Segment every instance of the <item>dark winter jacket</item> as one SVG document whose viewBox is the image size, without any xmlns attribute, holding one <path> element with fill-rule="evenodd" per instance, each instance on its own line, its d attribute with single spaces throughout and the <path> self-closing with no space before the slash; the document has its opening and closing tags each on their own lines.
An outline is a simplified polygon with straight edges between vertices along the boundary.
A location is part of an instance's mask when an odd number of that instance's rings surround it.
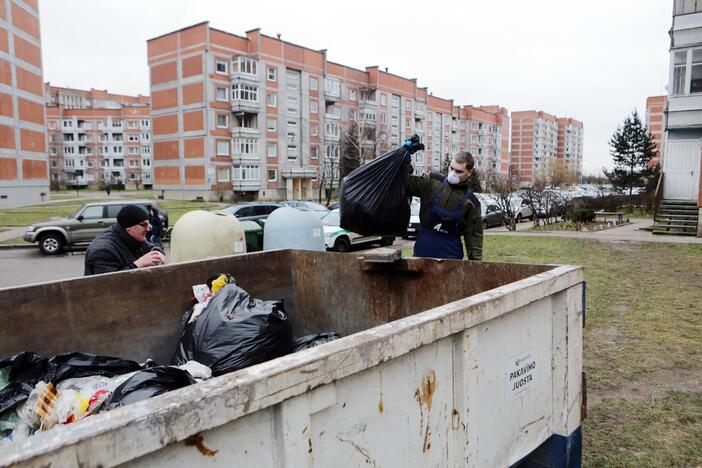
<svg viewBox="0 0 702 468">
<path fill-rule="evenodd" d="M 463 208 L 463 233 L 464 241 L 469 260 L 482 260 L 483 232 L 482 214 L 479 200 L 472 194 L 466 202 Z M 430 200 L 442 187 L 442 179 L 425 174 L 419 177 L 408 175 L 406 179 L 406 186 L 408 194 L 420 198 L 420 222 L 424 221 L 430 210 Z M 456 185 L 447 184 L 441 194 L 439 201 L 440 205 L 449 209 L 456 209 L 463 198 L 468 187 L 466 182 Z"/>
<path fill-rule="evenodd" d="M 140 243 L 129 235 L 124 228 L 116 224 L 95 238 L 88 248 L 85 259 L 85 267 L 84 276 L 132 269 L 137 267 L 133 262 L 152 250 L 161 250 L 148 242 Z"/>
</svg>

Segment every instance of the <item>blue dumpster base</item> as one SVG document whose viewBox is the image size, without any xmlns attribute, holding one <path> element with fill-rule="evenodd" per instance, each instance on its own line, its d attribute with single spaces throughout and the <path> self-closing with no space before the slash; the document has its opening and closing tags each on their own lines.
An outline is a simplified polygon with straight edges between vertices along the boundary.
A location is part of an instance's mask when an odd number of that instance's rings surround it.
<svg viewBox="0 0 702 468">
<path fill-rule="evenodd" d="M 517 463 L 513 464 L 510 468 L 541 468 L 545 467 L 554 468 L 581 468 L 582 446 L 582 432 L 580 426 L 567 437 L 554 434 L 536 449 Z"/>
</svg>

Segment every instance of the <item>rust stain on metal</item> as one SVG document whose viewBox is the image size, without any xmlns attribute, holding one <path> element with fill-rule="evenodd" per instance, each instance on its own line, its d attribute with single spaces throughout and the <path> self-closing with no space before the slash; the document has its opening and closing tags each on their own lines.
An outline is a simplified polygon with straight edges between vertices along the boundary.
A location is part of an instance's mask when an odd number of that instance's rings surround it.
<svg viewBox="0 0 702 468">
<path fill-rule="evenodd" d="M 414 396 L 419 405 L 420 413 L 420 434 L 423 438 L 423 442 L 422 449 L 423 453 L 427 452 L 431 447 L 430 415 L 433 399 L 437 384 L 435 371 L 433 370 L 423 377 L 420 387 L 415 390 Z M 424 410 L 426 407 L 426 422 L 424 416 Z"/>
<path fill-rule="evenodd" d="M 381 388 L 380 392 L 380 396 L 378 404 L 378 412 L 382 414 L 384 410 L 383 389 L 383 377 L 382 370 L 380 370 L 380 388 Z"/>
<path fill-rule="evenodd" d="M 212 450 L 208 448 L 204 445 L 204 437 L 200 434 L 195 434 L 185 440 L 185 445 L 190 446 L 195 446 L 202 455 L 210 457 L 216 455 L 218 452 L 218 450 Z"/>
<path fill-rule="evenodd" d="M 312 443 L 311 438 L 308 438 L 308 453 L 312 453 Z"/>
<path fill-rule="evenodd" d="M 374 467 L 378 466 L 375 460 L 371 456 L 367 449 L 362 447 L 356 443 L 350 440 L 344 439 L 338 436 L 337 435 L 337 439 L 342 442 L 350 444 L 353 448 L 357 450 L 365 459 L 365 463 Z"/>
<path fill-rule="evenodd" d="M 303 435 L 306 431 L 307 433 L 308 427 L 309 426 L 305 426 L 303 430 L 302 431 Z"/>
</svg>

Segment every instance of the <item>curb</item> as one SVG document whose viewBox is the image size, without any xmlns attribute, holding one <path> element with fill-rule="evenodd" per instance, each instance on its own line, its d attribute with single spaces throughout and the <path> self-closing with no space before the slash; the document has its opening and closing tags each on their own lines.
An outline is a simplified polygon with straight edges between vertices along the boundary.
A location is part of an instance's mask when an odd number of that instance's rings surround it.
<svg viewBox="0 0 702 468">
<path fill-rule="evenodd" d="M 17 245 L 9 244 L 0 244 L 0 250 L 21 249 L 25 249 L 38 248 L 38 246 L 33 244 L 23 245 L 25 244 L 15 244 Z"/>
</svg>

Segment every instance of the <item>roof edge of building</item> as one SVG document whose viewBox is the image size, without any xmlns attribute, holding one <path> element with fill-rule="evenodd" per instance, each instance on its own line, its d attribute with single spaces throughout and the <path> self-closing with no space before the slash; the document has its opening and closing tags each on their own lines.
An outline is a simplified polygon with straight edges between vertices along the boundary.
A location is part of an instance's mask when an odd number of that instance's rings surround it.
<svg viewBox="0 0 702 468">
<path fill-rule="evenodd" d="M 210 25 L 209 24 L 209 20 L 205 20 L 179 29 L 168 32 L 152 38 L 146 40 L 147 43 L 167 36 L 200 26 L 204 24 Z"/>
</svg>

